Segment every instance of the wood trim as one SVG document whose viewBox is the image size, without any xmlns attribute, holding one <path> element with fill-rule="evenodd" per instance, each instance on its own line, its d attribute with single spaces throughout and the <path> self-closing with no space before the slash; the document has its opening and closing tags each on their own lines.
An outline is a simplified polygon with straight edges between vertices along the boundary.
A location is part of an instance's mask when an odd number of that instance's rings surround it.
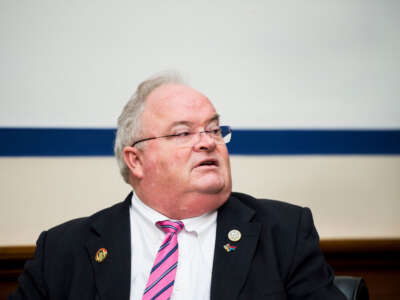
<svg viewBox="0 0 400 300">
<path fill-rule="evenodd" d="M 328 262 L 336 272 L 346 272 L 346 270 L 362 270 L 366 272 L 372 269 L 396 269 L 400 271 L 400 239 L 348 239 L 344 240 L 325 240 L 321 241 L 321 248 Z"/>
<path fill-rule="evenodd" d="M 355 253 L 353 252 L 362 253 L 369 253 L 396 252 L 400 252 L 400 239 L 395 239 L 390 239 L 325 239 L 321 240 L 320 245 L 322 250 L 325 254 L 334 253 Z"/>
<path fill-rule="evenodd" d="M 35 249 L 35 246 L 30 245 L 28 246 L 4 246 L 0 247 L 0 260 L 12 260 L 21 259 L 25 260 L 28 259 L 33 258 Z"/>
</svg>

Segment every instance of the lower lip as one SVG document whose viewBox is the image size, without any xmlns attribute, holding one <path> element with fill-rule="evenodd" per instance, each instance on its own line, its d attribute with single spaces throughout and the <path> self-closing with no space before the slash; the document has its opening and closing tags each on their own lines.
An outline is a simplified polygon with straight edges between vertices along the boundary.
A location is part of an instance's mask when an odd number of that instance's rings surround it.
<svg viewBox="0 0 400 300">
<path fill-rule="evenodd" d="M 202 165 L 195 168 L 199 169 L 197 168 L 204 169 L 215 169 L 218 167 L 215 165 Z"/>
</svg>

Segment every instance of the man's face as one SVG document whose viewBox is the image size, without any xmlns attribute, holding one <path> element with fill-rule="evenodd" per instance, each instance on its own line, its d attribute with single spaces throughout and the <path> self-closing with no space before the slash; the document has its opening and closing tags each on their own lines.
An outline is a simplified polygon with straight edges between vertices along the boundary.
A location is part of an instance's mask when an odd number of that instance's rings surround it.
<svg viewBox="0 0 400 300">
<path fill-rule="evenodd" d="M 215 140 L 206 134 L 197 134 L 194 138 L 194 144 L 185 147 L 177 144 L 174 138 L 164 138 L 147 141 L 141 152 L 141 159 L 143 174 L 138 187 L 135 189 L 141 199 L 151 207 L 170 217 L 179 219 L 197 216 L 216 209 L 226 201 L 231 191 L 232 184 L 228 152 L 225 144 L 216 144 Z M 219 119 L 214 107 L 206 97 L 188 86 L 167 84 L 155 89 L 147 98 L 142 118 L 144 137 L 154 137 L 187 132 L 198 132 L 213 129 L 219 126 Z"/>
</svg>

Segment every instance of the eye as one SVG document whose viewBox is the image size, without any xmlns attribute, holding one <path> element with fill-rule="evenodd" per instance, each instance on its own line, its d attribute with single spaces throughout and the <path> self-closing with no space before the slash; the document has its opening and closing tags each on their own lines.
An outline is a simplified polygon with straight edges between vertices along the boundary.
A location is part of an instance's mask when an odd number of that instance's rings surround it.
<svg viewBox="0 0 400 300">
<path fill-rule="evenodd" d="M 185 137 L 190 135 L 192 133 L 185 131 L 187 132 L 182 132 L 175 134 L 174 135 L 174 136 L 179 137 Z"/>
<path fill-rule="evenodd" d="M 206 131 L 208 132 L 215 136 L 219 136 L 221 132 L 220 128 L 216 128 L 212 129 Z"/>
</svg>

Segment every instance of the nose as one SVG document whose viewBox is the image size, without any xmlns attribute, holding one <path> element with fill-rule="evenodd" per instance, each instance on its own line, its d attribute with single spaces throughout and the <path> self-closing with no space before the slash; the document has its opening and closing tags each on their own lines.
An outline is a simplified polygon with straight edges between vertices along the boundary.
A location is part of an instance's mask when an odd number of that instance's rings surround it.
<svg viewBox="0 0 400 300">
<path fill-rule="evenodd" d="M 216 143 L 214 138 L 210 136 L 205 132 L 199 132 L 198 135 L 198 139 L 194 145 L 194 150 L 197 151 L 204 151 L 209 152 L 213 151 L 216 147 Z"/>
</svg>

